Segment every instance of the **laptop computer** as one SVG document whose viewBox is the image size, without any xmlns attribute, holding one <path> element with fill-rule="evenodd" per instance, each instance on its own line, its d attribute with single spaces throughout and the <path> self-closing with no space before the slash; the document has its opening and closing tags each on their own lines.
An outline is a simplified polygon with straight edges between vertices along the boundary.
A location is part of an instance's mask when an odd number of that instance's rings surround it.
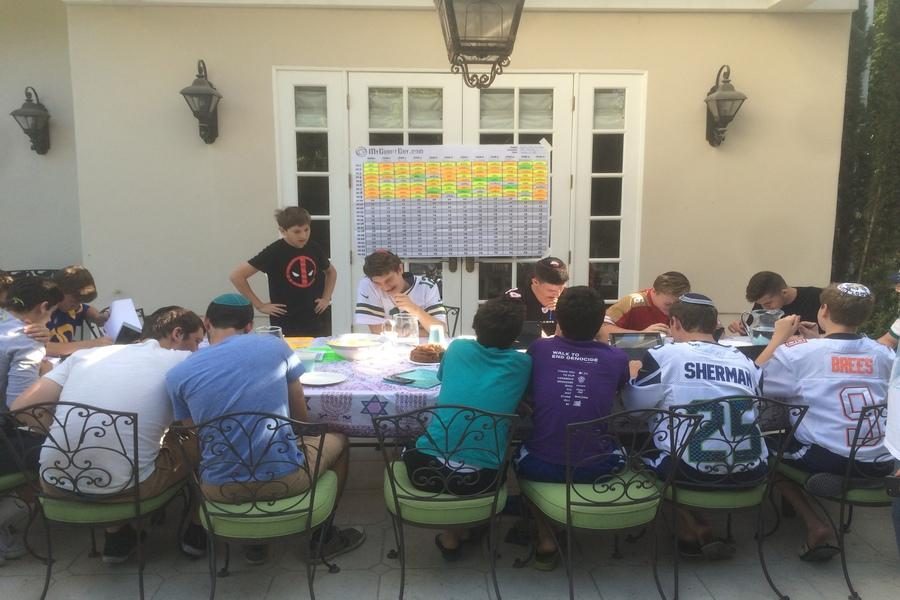
<svg viewBox="0 0 900 600">
<path fill-rule="evenodd" d="M 658 346 L 664 342 L 664 337 L 662 333 L 656 332 L 651 333 L 645 332 L 626 332 L 622 333 L 609 333 L 609 344 L 622 350 L 627 354 L 630 360 L 641 360 L 648 349 Z"/>
</svg>

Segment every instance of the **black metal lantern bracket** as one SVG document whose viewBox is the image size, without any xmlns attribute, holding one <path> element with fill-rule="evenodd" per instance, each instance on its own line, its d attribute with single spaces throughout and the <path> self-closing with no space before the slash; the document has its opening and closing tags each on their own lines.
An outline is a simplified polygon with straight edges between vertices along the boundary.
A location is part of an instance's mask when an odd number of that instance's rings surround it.
<svg viewBox="0 0 900 600">
<path fill-rule="evenodd" d="M 208 79 L 205 61 L 201 59 L 197 64 L 197 76 L 191 85 L 181 90 L 181 94 L 185 99 L 189 107 L 199 123 L 199 134 L 205 143 L 210 144 L 214 142 L 218 136 L 218 117 L 217 108 L 222 96 Z"/>
<path fill-rule="evenodd" d="M 31 149 L 40 155 L 46 154 L 50 147 L 49 124 L 50 114 L 40 101 L 37 91 L 29 85 L 25 90 L 25 103 L 19 108 L 10 113 L 31 141 Z"/>
<path fill-rule="evenodd" d="M 717 73 L 715 86 L 711 87 L 705 100 L 707 106 L 706 123 L 706 138 L 710 145 L 717 147 L 724 141 L 727 126 L 733 120 L 747 96 L 735 89 L 730 80 L 730 65 L 723 65 Z"/>
</svg>

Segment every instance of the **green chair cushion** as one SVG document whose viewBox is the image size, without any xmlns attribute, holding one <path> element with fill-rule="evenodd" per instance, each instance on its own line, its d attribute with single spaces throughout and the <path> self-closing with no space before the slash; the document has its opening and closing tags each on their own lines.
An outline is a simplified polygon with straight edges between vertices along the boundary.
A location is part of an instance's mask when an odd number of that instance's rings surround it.
<svg viewBox="0 0 900 600">
<path fill-rule="evenodd" d="M 16 472 L 18 473 L 9 474 L 0 476 L 0 492 L 10 491 L 26 483 L 27 479 L 23 474 Z"/>
<path fill-rule="evenodd" d="M 893 499 L 888 496 L 884 486 L 873 488 L 855 488 L 851 486 L 847 495 L 847 501 L 852 504 L 867 505 L 886 505 L 891 503 Z M 786 477 L 801 486 L 805 485 L 806 481 L 810 478 L 812 474 L 801 469 L 783 463 L 779 463 L 777 470 Z M 840 501 L 840 497 L 829 498 L 834 501 Z"/>
<path fill-rule="evenodd" d="M 434 494 L 417 490 L 410 481 L 405 464 L 401 461 L 395 461 L 391 463 L 399 494 L 403 496 L 416 496 L 422 499 L 399 498 L 395 501 L 387 469 L 385 473 L 383 489 L 387 509 L 396 516 L 399 503 L 400 516 L 404 521 L 429 526 L 454 525 L 462 525 L 484 521 L 490 518 L 493 498 L 490 496 L 471 499 L 467 499 L 448 494 Z M 507 499 L 507 486 L 504 484 L 499 491 L 497 503 L 497 512 L 502 511 Z"/>
<path fill-rule="evenodd" d="M 135 518 L 133 501 L 121 502 L 85 502 L 74 499 L 66 499 L 41 496 L 40 501 L 44 513 L 48 519 L 59 522 L 75 524 L 97 524 L 128 520 Z M 182 482 L 171 487 L 161 494 L 141 501 L 139 508 L 139 514 L 144 515 L 154 511 L 165 505 L 171 499 L 184 487 Z"/>
<path fill-rule="evenodd" d="M 202 525 L 207 529 L 212 529 L 217 536 L 247 539 L 264 539 L 291 535 L 308 531 L 307 521 L 311 495 L 305 492 L 300 496 L 288 497 L 267 502 L 232 504 L 206 502 L 206 509 L 211 512 L 207 521 L 207 513 L 201 510 L 200 515 Z M 333 512 L 337 495 L 337 474 L 329 469 L 316 480 L 315 503 L 312 509 L 312 529 L 324 522 Z M 292 511 L 287 514 L 278 514 L 279 511 Z"/>
<path fill-rule="evenodd" d="M 648 523 L 654 519 L 660 502 L 660 498 L 657 479 L 647 474 L 627 471 L 610 481 L 610 489 L 595 489 L 594 484 L 573 484 L 572 499 L 579 502 L 586 501 L 608 504 L 593 506 L 573 505 L 571 509 L 573 527 L 597 530 L 610 530 L 623 529 Z M 546 516 L 559 523 L 566 523 L 566 484 L 539 482 L 520 479 L 519 485 L 523 494 Z M 624 482 L 629 482 L 628 495 L 624 494 Z"/>
<path fill-rule="evenodd" d="M 679 505 L 711 510 L 722 509 L 728 509 L 732 510 L 756 506 L 761 503 L 766 493 L 767 485 L 762 484 L 753 488 L 733 490 L 724 489 L 720 490 L 703 490 L 693 489 L 677 486 L 677 501 Z M 673 490 L 670 486 L 666 491 L 666 498 L 671 500 L 673 496 Z"/>
</svg>

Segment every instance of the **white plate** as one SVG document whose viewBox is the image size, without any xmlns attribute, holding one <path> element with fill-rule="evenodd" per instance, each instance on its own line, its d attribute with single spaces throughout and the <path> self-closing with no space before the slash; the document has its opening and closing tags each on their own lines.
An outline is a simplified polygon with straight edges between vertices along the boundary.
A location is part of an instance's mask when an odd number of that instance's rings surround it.
<svg viewBox="0 0 900 600">
<path fill-rule="evenodd" d="M 302 374 L 299 380 L 303 385 L 319 386 L 339 384 L 347 379 L 347 375 L 339 373 L 323 371 L 314 371 Z"/>
<path fill-rule="evenodd" d="M 409 363 L 419 366 L 430 367 L 438 367 L 440 366 L 440 362 L 420 362 L 409 359 L 408 360 Z"/>
</svg>

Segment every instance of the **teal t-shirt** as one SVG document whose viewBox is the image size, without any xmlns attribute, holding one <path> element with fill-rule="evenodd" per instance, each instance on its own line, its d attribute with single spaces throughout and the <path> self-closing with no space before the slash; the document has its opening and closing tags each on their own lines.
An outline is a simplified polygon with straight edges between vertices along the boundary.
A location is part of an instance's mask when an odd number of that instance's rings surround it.
<svg viewBox="0 0 900 600">
<path fill-rule="evenodd" d="M 497 413 L 513 413 L 522 398 L 530 378 L 532 358 L 513 349 L 486 348 L 475 340 L 455 340 L 447 349 L 438 372 L 442 386 L 436 406 L 455 404 Z M 494 432 L 491 420 L 479 419 L 453 418 L 459 411 L 439 411 L 424 435 L 418 438 L 416 447 L 426 453 L 473 468 L 497 469 L 504 455 L 508 430 Z"/>
</svg>

